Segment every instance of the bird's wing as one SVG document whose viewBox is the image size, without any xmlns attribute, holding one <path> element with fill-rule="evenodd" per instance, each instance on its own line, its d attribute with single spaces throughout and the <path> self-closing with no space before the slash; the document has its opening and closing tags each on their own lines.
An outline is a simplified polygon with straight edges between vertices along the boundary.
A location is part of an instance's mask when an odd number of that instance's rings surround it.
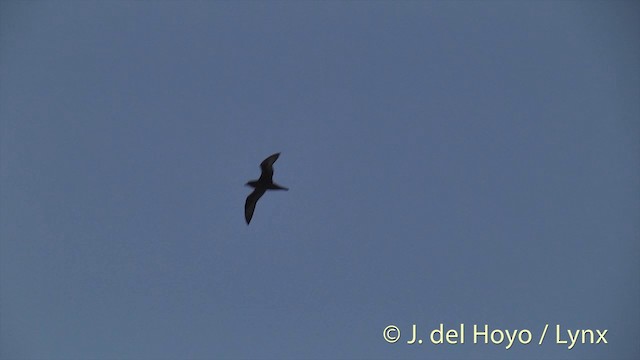
<svg viewBox="0 0 640 360">
<path fill-rule="evenodd" d="M 245 219 L 247 223 L 247 225 L 249 224 L 252 218 L 255 208 L 256 204 L 260 197 L 264 194 L 266 190 L 264 189 L 260 189 L 256 188 L 246 199 L 245 206 Z"/>
<path fill-rule="evenodd" d="M 277 153 L 272 155 L 267 158 L 260 164 L 261 170 L 262 172 L 260 177 L 260 181 L 266 181 L 270 182 L 272 181 L 273 173 L 273 165 L 278 158 L 280 154 L 281 153 Z"/>
</svg>

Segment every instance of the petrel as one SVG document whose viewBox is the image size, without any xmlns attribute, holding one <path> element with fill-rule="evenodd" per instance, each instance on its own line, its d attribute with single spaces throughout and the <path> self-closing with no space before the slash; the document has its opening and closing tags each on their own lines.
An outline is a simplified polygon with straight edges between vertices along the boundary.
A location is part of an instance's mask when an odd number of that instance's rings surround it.
<svg viewBox="0 0 640 360">
<path fill-rule="evenodd" d="M 264 193 L 268 190 L 287 190 L 289 189 L 274 183 L 272 179 L 273 175 L 273 165 L 281 153 L 275 153 L 267 158 L 260 164 L 261 170 L 261 175 L 259 179 L 248 182 L 244 185 L 253 187 L 254 191 L 246 198 L 245 207 L 245 219 L 248 226 L 252 218 L 255 208 L 257 202 Z"/>
</svg>

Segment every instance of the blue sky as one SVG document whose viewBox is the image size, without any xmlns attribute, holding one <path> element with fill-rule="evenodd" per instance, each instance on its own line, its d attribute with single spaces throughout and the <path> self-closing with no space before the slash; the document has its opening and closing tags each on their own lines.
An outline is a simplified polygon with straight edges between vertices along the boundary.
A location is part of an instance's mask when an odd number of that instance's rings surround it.
<svg viewBox="0 0 640 360">
<path fill-rule="evenodd" d="M 640 102 L 640 7 L 633 1 L 234 2 L 102 1 L 0 2 L 0 359 L 122 359 L 301 358 L 636 359 L 640 353 L 640 309 Z M 274 152 L 281 152 L 273 179 L 291 191 L 267 193 L 258 204 L 250 227 L 244 223 L 243 204 L 250 190 L 242 184 L 259 176 L 259 162 Z M 494 329 L 531 330 L 531 344 L 472 344 L 473 324 Z M 607 344 L 555 344 L 555 328 L 607 330 Z M 466 324 L 466 344 L 432 345 L 427 334 L 441 323 L 450 329 Z M 384 341 L 383 328 L 392 324 L 401 328 L 401 339 L 393 345 Z M 407 345 L 412 324 L 416 324 L 424 344 Z M 543 345 L 537 343 L 545 323 L 551 327 Z"/>
</svg>

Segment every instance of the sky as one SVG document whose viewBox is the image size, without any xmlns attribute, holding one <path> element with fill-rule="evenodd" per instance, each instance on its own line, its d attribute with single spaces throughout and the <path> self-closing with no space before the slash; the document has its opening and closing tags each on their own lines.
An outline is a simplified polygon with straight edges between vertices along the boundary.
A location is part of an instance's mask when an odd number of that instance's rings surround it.
<svg viewBox="0 0 640 360">
<path fill-rule="evenodd" d="M 640 5 L 633 1 L 262 1 L 4 1 L 0 2 L 0 359 L 541 359 L 638 359 L 640 354 L 640 43 Z M 279 151 L 273 180 L 291 190 L 264 194 L 249 226 L 244 221 L 245 182 L 260 177 L 259 162 Z M 444 335 L 454 328 L 465 342 L 434 344 L 441 323 Z M 490 337 L 474 336 L 474 325 L 493 333 Z M 572 348 L 569 332 L 583 334 Z M 414 323 L 421 344 L 411 342 Z M 510 348 L 507 334 L 519 334 Z"/>
</svg>

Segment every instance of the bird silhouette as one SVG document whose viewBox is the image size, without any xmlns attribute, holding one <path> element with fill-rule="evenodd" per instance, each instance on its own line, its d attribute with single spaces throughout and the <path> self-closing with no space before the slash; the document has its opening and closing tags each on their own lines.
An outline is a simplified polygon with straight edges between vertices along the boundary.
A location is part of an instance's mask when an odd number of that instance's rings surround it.
<svg viewBox="0 0 640 360">
<path fill-rule="evenodd" d="M 253 215 L 257 201 L 261 198 L 267 190 L 287 190 L 289 189 L 274 183 L 272 179 L 273 175 L 273 165 L 280 155 L 280 153 L 275 153 L 264 160 L 260 165 L 261 171 L 261 175 L 259 179 L 250 181 L 245 184 L 247 186 L 253 187 L 254 191 L 246 198 L 245 207 L 245 219 L 248 226 L 253 216 Z"/>
</svg>

